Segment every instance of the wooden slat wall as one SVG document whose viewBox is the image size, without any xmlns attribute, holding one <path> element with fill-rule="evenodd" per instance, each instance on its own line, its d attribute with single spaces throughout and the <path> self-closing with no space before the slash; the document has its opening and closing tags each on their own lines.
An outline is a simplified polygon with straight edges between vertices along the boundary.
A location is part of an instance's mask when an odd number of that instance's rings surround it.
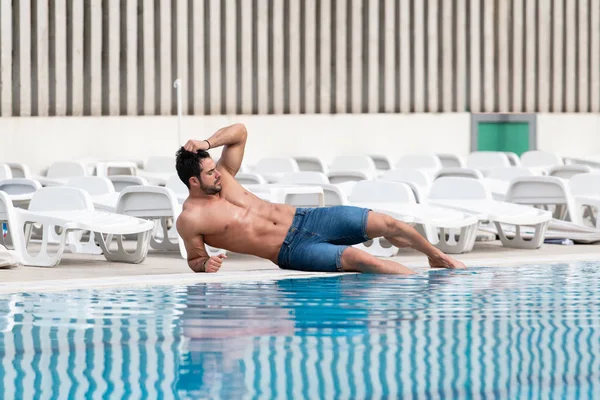
<svg viewBox="0 0 600 400">
<path fill-rule="evenodd" d="M 183 82 L 183 114 L 251 114 L 465 112 L 600 112 L 600 1 L 590 0 L 180 0 L 38 0 L 34 1 L 0 0 L 0 116 L 87 115 L 173 115 L 177 109 L 173 82 L 178 76 Z"/>
</svg>

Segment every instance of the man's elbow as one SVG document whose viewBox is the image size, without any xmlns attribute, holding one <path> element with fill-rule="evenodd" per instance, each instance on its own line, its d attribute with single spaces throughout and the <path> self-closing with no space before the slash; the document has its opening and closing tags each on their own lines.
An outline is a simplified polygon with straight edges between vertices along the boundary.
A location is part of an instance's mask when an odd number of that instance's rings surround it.
<svg viewBox="0 0 600 400">
<path fill-rule="evenodd" d="M 234 125 L 234 126 L 238 133 L 239 137 L 241 141 L 245 141 L 247 137 L 247 130 L 246 126 L 242 123 L 238 123 Z"/>
</svg>

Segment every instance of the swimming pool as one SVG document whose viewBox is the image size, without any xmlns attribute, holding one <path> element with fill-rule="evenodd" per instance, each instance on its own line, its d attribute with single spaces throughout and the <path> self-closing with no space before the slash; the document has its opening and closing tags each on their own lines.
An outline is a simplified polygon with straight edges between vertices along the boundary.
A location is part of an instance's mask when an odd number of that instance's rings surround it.
<svg viewBox="0 0 600 400">
<path fill-rule="evenodd" d="M 200 398 L 419 398 L 427 396 L 434 398 L 592 398 L 600 392 L 600 262 L 545 265 L 529 265 L 513 268 L 476 268 L 465 271 L 432 271 L 407 278 L 364 275 L 282 280 L 259 283 L 204 284 L 131 289 L 74 290 L 62 292 L 0 295 L 0 380 L 5 398 Z"/>
</svg>

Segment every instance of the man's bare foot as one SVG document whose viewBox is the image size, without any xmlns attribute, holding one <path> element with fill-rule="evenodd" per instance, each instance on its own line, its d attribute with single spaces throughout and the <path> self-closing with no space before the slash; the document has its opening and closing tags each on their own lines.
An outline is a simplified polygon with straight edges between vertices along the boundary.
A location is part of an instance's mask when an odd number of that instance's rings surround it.
<svg viewBox="0 0 600 400">
<path fill-rule="evenodd" d="M 433 268 L 460 269 L 464 269 L 466 268 L 465 264 L 449 256 L 444 254 L 444 255 L 434 259 L 428 257 L 430 267 Z"/>
</svg>

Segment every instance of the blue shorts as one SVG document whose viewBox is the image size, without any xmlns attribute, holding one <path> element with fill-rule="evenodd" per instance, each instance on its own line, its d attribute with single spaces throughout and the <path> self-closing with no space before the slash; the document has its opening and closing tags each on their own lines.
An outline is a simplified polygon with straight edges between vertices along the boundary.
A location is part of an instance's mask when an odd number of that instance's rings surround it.
<svg viewBox="0 0 600 400">
<path fill-rule="evenodd" d="M 297 208 L 292 224 L 279 252 L 277 263 L 280 268 L 305 271 L 324 272 L 342 272 L 341 259 L 342 252 L 349 246 L 369 241 L 366 230 L 369 209 L 347 206 L 332 206 L 334 207 L 310 208 Z"/>
</svg>

